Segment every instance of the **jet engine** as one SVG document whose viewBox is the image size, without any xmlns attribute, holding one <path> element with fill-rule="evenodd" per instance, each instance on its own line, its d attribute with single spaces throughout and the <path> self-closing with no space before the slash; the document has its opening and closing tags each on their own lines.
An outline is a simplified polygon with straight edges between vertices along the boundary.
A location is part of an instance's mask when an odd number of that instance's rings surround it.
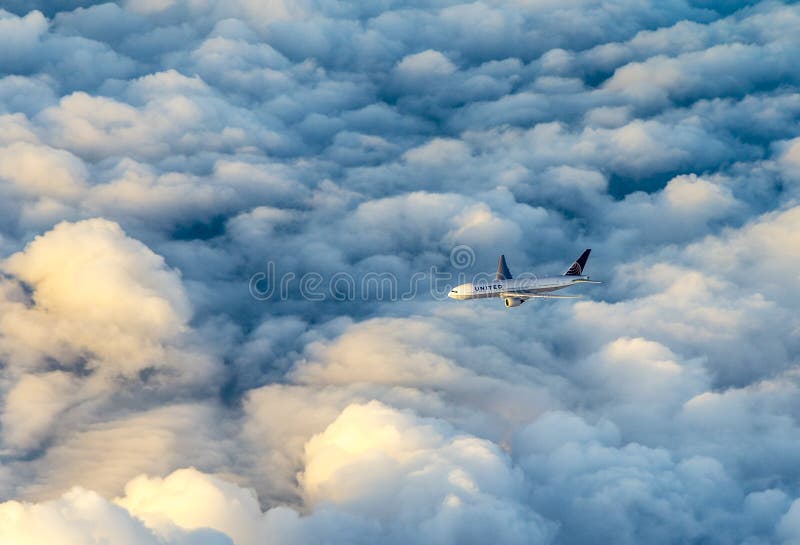
<svg viewBox="0 0 800 545">
<path fill-rule="evenodd" d="M 524 301 L 523 299 L 510 297 L 507 297 L 504 299 L 504 303 L 506 307 L 516 307 L 521 305 Z"/>
</svg>

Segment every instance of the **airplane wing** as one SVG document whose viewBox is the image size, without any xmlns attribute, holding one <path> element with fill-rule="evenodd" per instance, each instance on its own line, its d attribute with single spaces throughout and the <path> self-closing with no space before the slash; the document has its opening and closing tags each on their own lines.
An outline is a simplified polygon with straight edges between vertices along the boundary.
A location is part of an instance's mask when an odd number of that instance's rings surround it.
<svg viewBox="0 0 800 545">
<path fill-rule="evenodd" d="M 583 296 L 577 295 L 567 295 L 545 294 L 521 293 L 501 293 L 500 297 L 504 298 L 506 297 L 522 299 L 537 298 L 550 298 L 569 299 L 580 298 Z"/>
</svg>

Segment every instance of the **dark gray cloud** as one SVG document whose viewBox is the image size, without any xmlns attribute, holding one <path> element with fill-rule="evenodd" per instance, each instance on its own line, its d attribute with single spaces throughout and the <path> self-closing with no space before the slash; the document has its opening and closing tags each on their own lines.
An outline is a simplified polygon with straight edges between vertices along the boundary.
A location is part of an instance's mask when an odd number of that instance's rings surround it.
<svg viewBox="0 0 800 545">
<path fill-rule="evenodd" d="M 0 541 L 28 545 L 110 538 L 138 544 L 373 543 L 796 543 L 800 534 L 798 382 L 800 233 L 799 8 L 790 2 L 682 1 L 380 1 L 131 0 L 120 2 L 0 2 L 0 528 Z M 511 311 L 491 302 L 442 302 L 429 290 L 434 270 L 470 274 L 492 270 L 498 253 L 506 253 L 513 272 L 558 273 L 584 247 L 594 248 L 588 272 L 606 281 L 580 302 L 532 302 Z M 253 296 L 250 279 L 274 266 L 276 294 L 267 301 Z M 464 270 L 450 261 L 450 251 L 463 244 L 475 253 Z M 396 301 L 380 289 L 384 280 L 400 295 L 416 285 L 417 295 Z M 308 298 L 307 274 L 317 275 L 322 301 Z M 356 285 L 349 301 L 335 298 L 350 277 Z"/>
</svg>

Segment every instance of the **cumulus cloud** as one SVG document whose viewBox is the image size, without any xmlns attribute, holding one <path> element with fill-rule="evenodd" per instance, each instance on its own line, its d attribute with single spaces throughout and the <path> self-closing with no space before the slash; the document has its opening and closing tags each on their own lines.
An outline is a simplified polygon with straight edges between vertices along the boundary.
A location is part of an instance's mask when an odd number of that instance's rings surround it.
<svg viewBox="0 0 800 545">
<path fill-rule="evenodd" d="M 187 387 L 198 388 L 217 373 L 215 358 L 204 352 L 188 324 L 192 312 L 178 273 L 165 266 L 163 259 L 136 240 L 127 237 L 117 224 L 96 218 L 76 223 L 63 222 L 2 262 L 4 272 L 2 305 L 3 315 L 0 324 L 0 345 L 5 365 L 3 371 L 4 404 L 0 420 L 3 426 L 3 447 L 20 452 L 35 450 L 44 442 L 69 441 L 71 435 L 93 420 L 98 411 L 108 410 L 121 399 L 115 396 L 126 389 L 125 383 L 146 379 L 150 389 L 178 391 Z M 67 473 L 67 462 L 58 466 Z M 59 451 L 57 446 L 48 455 Z"/>
<path fill-rule="evenodd" d="M 0 175 L 11 182 L 19 191 L 33 195 L 44 195 L 58 199 L 71 200 L 76 198 L 84 189 L 88 175 L 87 169 L 81 161 L 67 152 L 51 148 L 35 146 L 22 142 L 17 142 L 0 150 L 0 159 L 3 165 Z"/>
<path fill-rule="evenodd" d="M 310 503 L 330 502 L 350 511 L 379 519 L 411 519 L 419 529 L 416 536 L 407 529 L 392 540 L 415 538 L 437 542 L 480 542 L 491 539 L 509 543 L 546 542 L 554 527 L 514 502 L 520 486 L 520 475 L 512 471 L 498 447 L 488 442 L 469 437 L 448 437 L 453 432 L 431 423 L 417 421 L 408 415 L 373 402 L 366 405 L 348 406 L 322 434 L 312 437 L 305 447 L 306 463 L 301 482 Z"/>
<path fill-rule="evenodd" d="M 231 544 L 231 540 L 219 533 L 206 530 L 194 532 L 183 532 L 176 528 L 165 536 L 156 534 L 147 528 L 141 520 L 93 492 L 75 487 L 58 499 L 38 504 L 8 502 L 0 505 L 0 536 L 6 542 L 21 545 L 31 545 L 47 542 L 59 542 L 88 543 L 107 540 L 128 545 L 154 545 L 160 543 L 196 545 L 216 545 Z"/>
<path fill-rule="evenodd" d="M 797 55 L 800 9 L 789 2 L 626 1 L 287 1 L 135 0 L 123 2 L 4 2 L 0 26 L 0 502 L 0 541 L 23 545 L 111 540 L 139 544 L 379 543 L 795 543 L 798 539 L 798 305 L 800 159 Z M 557 274 L 584 247 L 594 248 L 587 272 L 606 283 L 585 288 L 583 301 L 532 301 L 509 311 L 491 301 L 440 301 L 430 285 L 440 272 L 467 276 L 493 270 L 499 253 L 506 254 L 513 273 Z M 272 270 L 272 297 L 252 297 L 249 278 Z M 327 296 L 311 302 L 299 280 L 320 277 Z M 349 298 L 331 297 L 332 277 L 356 282 Z M 448 258 L 458 244 L 472 249 L 466 268 Z M 358 283 L 376 272 L 381 280 L 367 288 Z"/>
<path fill-rule="evenodd" d="M 12 300 L 6 303 L 19 314 L 13 320 L 7 315 L 7 328 L 18 333 L 24 351 L 58 357 L 58 348 L 72 347 L 75 354 L 87 351 L 109 365 L 123 365 L 118 369 L 124 373 L 137 372 L 162 357 L 165 343 L 185 331 L 191 310 L 177 273 L 166 268 L 163 260 L 138 241 L 128 238 L 117 224 L 97 218 L 73 224 L 62 223 L 30 243 L 24 250 L 9 257 L 3 264 L 3 270 L 31 288 L 30 304 Z M 32 325 L 49 319 L 52 328 L 48 335 L 37 334 L 30 328 L 15 327 L 19 322 L 28 321 Z"/>
<path fill-rule="evenodd" d="M 350 405 L 322 433 L 311 438 L 306 445 L 306 469 L 300 481 L 313 512 L 303 517 L 287 507 L 274 507 L 263 513 L 254 492 L 220 478 L 191 469 L 180 469 L 162 478 L 136 477 L 125 485 L 124 494 L 112 503 L 85 489 L 75 488 L 58 499 L 36 504 L 0 503 L 0 535 L 14 543 L 37 543 L 56 532 L 81 540 L 88 539 L 86 526 L 96 517 L 103 517 L 103 526 L 92 531 L 93 539 L 117 532 L 117 539 L 126 539 L 133 545 L 156 543 L 227 543 L 223 536 L 238 545 L 292 541 L 310 543 L 320 539 L 366 543 L 379 539 L 398 544 L 414 537 L 433 543 L 477 543 L 496 538 L 501 543 L 549 543 L 556 526 L 519 504 L 522 474 L 511 467 L 508 457 L 492 442 L 457 434 L 442 421 L 426 421 L 376 402 L 360 405 Z M 340 533 L 345 526 L 356 526 L 344 534 Z"/>
</svg>

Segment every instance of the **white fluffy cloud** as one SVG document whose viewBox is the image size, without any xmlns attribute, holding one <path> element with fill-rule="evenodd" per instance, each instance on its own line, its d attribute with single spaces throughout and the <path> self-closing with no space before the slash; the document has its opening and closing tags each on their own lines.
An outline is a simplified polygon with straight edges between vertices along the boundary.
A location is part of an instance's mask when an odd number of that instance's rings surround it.
<svg viewBox="0 0 800 545">
<path fill-rule="evenodd" d="M 502 543 L 548 542 L 554 527 L 518 503 L 522 487 L 521 474 L 512 470 L 507 459 L 496 445 L 473 437 L 453 435 L 452 430 L 434 421 L 421 421 L 407 413 L 398 412 L 375 401 L 365 405 L 351 405 L 322 433 L 311 438 L 305 448 L 306 464 L 301 480 L 307 498 L 312 504 L 331 503 L 347 511 L 388 522 L 390 542 L 410 539 L 441 543 L 479 543 L 492 539 Z M 391 528 L 404 519 L 417 529 L 404 528 L 397 535 Z"/>
<path fill-rule="evenodd" d="M 154 545 L 165 543 L 172 545 L 228 545 L 233 542 L 218 532 L 203 530 L 195 532 L 185 532 L 176 527 L 158 535 L 146 527 L 144 523 L 120 507 L 103 498 L 94 492 L 75 487 L 58 499 L 36 504 L 9 502 L 0 505 L 0 538 L 6 543 L 17 545 L 36 545 L 42 543 L 64 544 L 69 543 L 93 543 L 112 542 L 124 545 Z"/>
<path fill-rule="evenodd" d="M 308 543 L 323 539 L 334 542 L 372 542 L 376 539 L 398 544 L 412 538 L 432 543 L 482 543 L 488 538 L 503 543 L 548 543 L 556 527 L 521 504 L 522 473 L 512 467 L 507 456 L 493 443 L 457 433 L 444 422 L 424 419 L 374 402 L 348 406 L 323 432 L 311 438 L 305 446 L 306 468 L 300 480 L 312 511 L 302 517 L 287 507 L 274 507 L 263 513 L 255 493 L 225 480 L 190 469 L 180 469 L 162 478 L 139 476 L 126 483 L 123 495 L 112 503 L 85 489 L 75 488 L 58 499 L 36 504 L 0 503 L 0 537 L 15 545 L 39 543 L 48 538 L 54 543 L 110 538 L 113 534 L 131 544 L 170 543 L 226 543 L 223 535 L 236 545 L 293 541 Z M 88 526 L 98 516 L 104 521 L 89 533 Z M 345 524 L 355 527 L 341 534 Z"/>
<path fill-rule="evenodd" d="M 800 9 L 789 2 L 630 1 L 287 1 L 133 0 L 118 3 L 8 0 L 0 14 L 0 499 L 0 541 L 20 545 L 102 542 L 181 545 L 280 543 L 568 543 L 621 542 L 794 543 L 798 537 L 798 360 L 798 166 Z M 438 301 L 428 284 L 439 272 L 490 273 L 504 252 L 514 273 L 557 274 L 584 247 L 593 247 L 588 273 L 606 283 L 582 289 L 584 301 L 532 301 L 509 311 L 491 301 Z M 298 281 L 306 273 L 355 279 L 354 300 L 306 301 Z M 275 264 L 274 297 L 256 301 L 248 289 L 248 279 Z M 388 294 L 357 284 L 371 272 L 395 283 Z M 458 244 L 474 250 L 466 269 L 448 259 Z M 415 285 L 415 297 L 394 298 Z"/>
<path fill-rule="evenodd" d="M 15 298 L 6 300 L 7 311 L 4 317 L 5 352 L 16 360 L 31 359 L 29 365 L 35 365 L 38 358 L 49 356 L 62 360 L 87 354 L 91 366 L 113 366 L 123 373 L 136 372 L 150 365 L 159 365 L 169 349 L 169 343 L 186 330 L 191 308 L 177 273 L 167 268 L 162 258 L 137 241 L 126 236 L 117 224 L 100 218 L 72 224 L 63 223 L 31 242 L 24 250 L 9 257 L 3 264 L 3 270 L 31 289 L 29 301 L 20 290 Z"/>
<path fill-rule="evenodd" d="M 82 161 L 65 151 L 31 145 L 23 142 L 17 142 L 0 150 L 0 160 L 2 164 L 1 176 L 9 180 L 21 192 L 33 195 L 48 196 L 60 199 L 72 200 L 79 196 L 85 186 L 88 173 Z"/>
<path fill-rule="evenodd" d="M 2 374 L 4 401 L 0 420 L 3 426 L 3 443 L 6 448 L 28 450 L 39 446 L 44 440 L 56 436 L 68 441 L 70 432 L 76 432 L 99 411 L 108 410 L 114 395 L 125 389 L 125 381 L 136 381 L 148 375 L 149 388 L 177 391 L 199 387 L 216 374 L 215 358 L 205 352 L 190 327 L 191 307 L 177 272 L 165 266 L 164 260 L 140 242 L 126 236 L 117 223 L 96 219 L 61 224 L 30 242 L 25 249 L 3 260 L 2 267 L 8 276 L 3 280 L 2 315 L 0 322 L 0 345 L 5 365 Z"/>
</svg>

